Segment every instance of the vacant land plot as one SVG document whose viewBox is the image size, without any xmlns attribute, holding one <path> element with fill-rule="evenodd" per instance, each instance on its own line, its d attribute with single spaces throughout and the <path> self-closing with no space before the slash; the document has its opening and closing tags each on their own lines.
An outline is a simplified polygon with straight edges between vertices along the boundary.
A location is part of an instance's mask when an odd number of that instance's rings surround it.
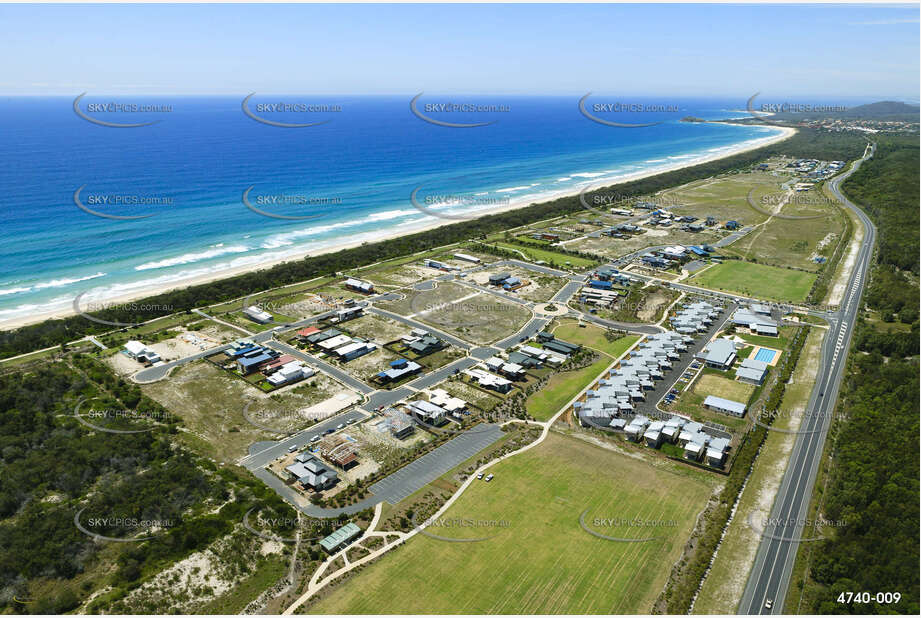
<svg viewBox="0 0 921 618">
<path fill-rule="evenodd" d="M 478 343 L 488 343 L 517 332 L 530 319 L 530 312 L 519 304 L 506 301 L 491 294 L 450 282 L 440 282 L 433 290 L 406 290 L 404 299 L 379 304 L 382 309 L 409 316 L 467 340 Z"/>
<path fill-rule="evenodd" d="M 738 293 L 757 298 L 770 300 L 800 302 L 806 298 L 817 276 L 813 273 L 733 260 L 714 266 L 689 279 L 688 283 L 708 288 Z"/>
<path fill-rule="evenodd" d="M 734 243 L 729 251 L 745 259 L 755 259 L 760 263 L 818 271 L 821 266 L 813 258 L 819 256 L 827 258 L 834 252 L 844 228 L 844 220 L 837 208 L 830 204 L 805 206 L 802 202 L 785 205 L 781 212 L 785 215 L 818 218 L 804 219 L 773 218 L 738 242 Z M 790 200 L 805 200 L 809 197 L 796 194 Z M 765 208 L 772 209 L 777 207 L 766 204 Z M 782 196 L 766 196 L 782 199 Z"/>
<path fill-rule="evenodd" d="M 751 207 L 748 201 L 748 195 L 754 189 L 753 198 L 757 204 L 761 205 L 763 196 L 780 192 L 782 185 L 790 179 L 788 174 L 773 175 L 756 172 L 752 173 L 736 174 L 697 181 L 662 192 L 663 199 L 680 205 L 669 209 L 676 214 L 696 216 L 701 219 L 711 216 L 721 223 L 734 219 L 744 226 L 757 224 L 767 220 L 766 215 Z M 770 211 L 763 207 L 762 211 Z"/>
<path fill-rule="evenodd" d="M 319 374 L 282 393 L 270 396 L 262 394 L 241 380 L 205 361 L 198 361 L 184 366 L 173 372 L 169 378 L 141 387 L 143 392 L 166 407 L 171 412 L 182 418 L 188 428 L 211 451 L 206 454 L 223 461 L 233 461 L 246 454 L 249 445 L 256 441 L 277 438 L 280 434 L 313 424 L 320 418 L 311 418 L 310 407 L 341 395 L 353 395 L 351 391 L 323 374 Z M 275 429 L 280 433 L 259 429 L 258 424 Z M 248 418 L 253 422 L 248 422 L 244 416 L 245 405 Z"/>
<path fill-rule="evenodd" d="M 744 429 L 748 424 L 747 417 L 741 418 L 704 408 L 702 404 L 707 395 L 712 395 L 747 404 L 756 387 L 752 385 L 736 381 L 727 376 L 719 375 L 705 371 L 695 382 L 692 388 L 683 393 L 677 403 L 677 410 L 688 415 L 699 421 L 710 421 L 726 426 L 735 432 Z"/>
<path fill-rule="evenodd" d="M 649 612 L 711 491 L 711 486 L 696 477 L 681 475 L 573 438 L 551 434 L 543 444 L 492 467 L 493 482 L 476 481 L 446 513 L 444 519 L 463 518 L 507 523 L 485 528 L 441 527 L 432 530 L 439 536 L 460 538 L 493 537 L 481 542 L 447 542 L 423 535 L 414 536 L 403 548 L 385 556 L 333 590 L 307 610 L 314 613 L 425 613 L 624 614 Z M 598 538 L 583 530 L 579 522 L 583 512 L 586 526 L 608 536 L 632 538 L 657 537 L 647 542 L 618 542 Z M 635 518 L 658 526 L 640 527 L 610 526 L 599 520 L 631 520 Z"/>
<path fill-rule="evenodd" d="M 473 406 L 484 412 L 489 412 L 505 399 L 498 395 L 464 382 L 458 378 L 451 378 L 437 385 L 437 387 L 445 390 L 453 396 L 460 398 Z"/>
<path fill-rule="evenodd" d="M 354 337 L 360 337 L 381 345 L 398 339 L 409 334 L 411 327 L 391 319 L 371 313 L 367 313 L 358 318 L 347 321 L 337 326 L 338 329 Z"/>
</svg>

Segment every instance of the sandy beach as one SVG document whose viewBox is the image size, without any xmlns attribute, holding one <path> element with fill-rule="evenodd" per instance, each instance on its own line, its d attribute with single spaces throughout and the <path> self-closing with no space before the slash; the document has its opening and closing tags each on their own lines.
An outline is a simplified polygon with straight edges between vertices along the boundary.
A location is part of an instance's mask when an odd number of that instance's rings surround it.
<svg viewBox="0 0 921 618">
<path fill-rule="evenodd" d="M 628 182 L 732 156 L 782 141 L 797 133 L 794 128 L 774 127 L 782 132 L 778 135 L 749 141 L 737 147 L 683 161 L 679 161 L 633 173 L 614 177 L 594 178 L 578 191 L 568 190 L 554 193 L 550 192 L 536 196 L 530 195 L 526 199 L 512 200 L 502 206 L 483 211 L 483 216 L 520 208 L 564 197 L 578 195 L 586 186 L 599 187 Z M 159 286 L 154 285 L 134 290 L 129 294 L 104 298 L 92 297 L 94 303 L 104 303 L 108 305 L 128 303 L 160 294 L 271 267 L 281 263 L 299 260 L 311 256 L 343 250 L 364 244 L 367 240 L 346 240 L 338 244 L 288 255 L 283 259 L 269 260 L 236 268 L 232 268 Z M 38 309 L 28 315 L 0 320 L 0 329 L 9 330 L 55 318 L 63 318 L 77 314 L 71 306 L 45 311 Z M 459 220 L 439 219 L 434 221 L 411 225 L 401 226 L 399 230 L 374 240 L 378 241 L 429 230 L 459 222 Z"/>
</svg>

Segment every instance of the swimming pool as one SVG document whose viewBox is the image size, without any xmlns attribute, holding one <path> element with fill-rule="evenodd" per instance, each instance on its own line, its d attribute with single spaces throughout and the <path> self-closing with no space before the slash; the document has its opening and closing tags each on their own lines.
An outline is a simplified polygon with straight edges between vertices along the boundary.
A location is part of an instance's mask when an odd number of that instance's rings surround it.
<svg viewBox="0 0 921 618">
<path fill-rule="evenodd" d="M 773 350 L 764 348 L 760 348 L 755 355 L 754 360 L 765 362 L 769 364 L 774 360 L 777 351 Z"/>
</svg>

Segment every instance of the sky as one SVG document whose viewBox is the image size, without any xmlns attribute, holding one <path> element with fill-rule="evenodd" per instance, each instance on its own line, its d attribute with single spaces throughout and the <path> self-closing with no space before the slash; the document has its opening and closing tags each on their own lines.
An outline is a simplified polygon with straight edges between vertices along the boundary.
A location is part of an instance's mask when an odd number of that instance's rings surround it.
<svg viewBox="0 0 921 618">
<path fill-rule="evenodd" d="M 590 92 L 610 94 L 739 97 L 758 92 L 789 96 L 854 97 L 919 101 L 919 9 L 917 5 L 455 5 L 6 5 L 0 5 L 0 95 L 153 94 L 399 94 L 432 93 L 572 95 Z"/>
</svg>

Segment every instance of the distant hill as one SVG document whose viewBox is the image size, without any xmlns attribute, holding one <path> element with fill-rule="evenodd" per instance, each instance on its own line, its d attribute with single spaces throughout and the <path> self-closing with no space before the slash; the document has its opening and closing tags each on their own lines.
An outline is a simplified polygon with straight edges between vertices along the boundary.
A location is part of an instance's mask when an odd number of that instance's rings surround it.
<svg viewBox="0 0 921 618">
<path fill-rule="evenodd" d="M 858 106 L 850 108 L 846 111 L 833 115 L 839 115 L 843 117 L 879 120 L 894 120 L 913 121 L 917 122 L 919 119 L 919 107 L 917 106 L 894 101 L 882 101 Z"/>
<path fill-rule="evenodd" d="M 775 121 L 795 121 L 807 119 L 834 118 L 885 121 L 919 122 L 919 107 L 895 101 L 882 101 L 853 107 L 843 111 L 785 112 L 781 112 L 769 117 Z"/>
</svg>

